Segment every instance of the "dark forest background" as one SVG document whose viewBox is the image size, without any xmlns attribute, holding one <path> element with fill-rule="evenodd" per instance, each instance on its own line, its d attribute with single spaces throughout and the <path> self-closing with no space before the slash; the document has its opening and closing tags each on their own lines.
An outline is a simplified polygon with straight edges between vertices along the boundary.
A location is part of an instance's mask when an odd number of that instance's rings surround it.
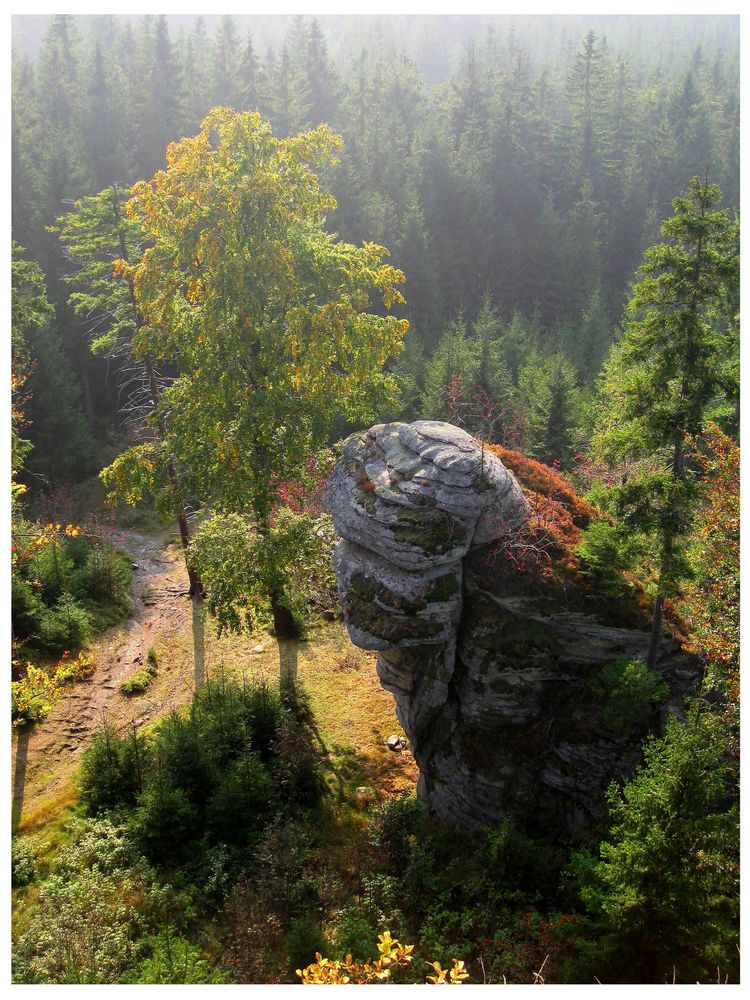
<svg viewBox="0 0 750 1000">
<path fill-rule="evenodd" d="M 588 435 L 587 404 L 596 375 L 613 342 L 642 250 L 658 240 L 659 226 L 695 174 L 720 185 L 726 208 L 739 205 L 739 60 L 737 17 L 280 17 L 73 16 L 14 17 L 12 144 L 13 237 L 43 269 L 57 319 L 34 345 L 27 434 L 34 444 L 27 470 L 36 483 L 72 481 L 97 471 L 96 449 L 122 435 L 116 364 L 90 354 L 86 324 L 66 304 L 71 289 L 62 279 L 74 269 L 51 226 L 78 198 L 116 183 L 125 187 L 163 167 L 168 142 L 196 132 L 207 110 L 217 105 L 259 110 L 281 136 L 327 121 L 346 141 L 339 163 L 324 179 L 339 203 L 327 226 L 346 240 L 381 242 L 407 276 L 405 314 L 412 324 L 395 370 L 401 379 L 403 406 L 398 416 L 446 417 L 445 372 L 464 372 L 507 404 L 498 437 L 543 459 L 566 462 Z M 555 404 L 559 418 L 538 411 Z"/>
</svg>

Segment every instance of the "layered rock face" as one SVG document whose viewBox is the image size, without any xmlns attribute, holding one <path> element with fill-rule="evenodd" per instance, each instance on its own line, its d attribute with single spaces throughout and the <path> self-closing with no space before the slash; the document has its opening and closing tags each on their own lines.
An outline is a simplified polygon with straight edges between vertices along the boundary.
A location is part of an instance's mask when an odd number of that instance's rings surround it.
<svg viewBox="0 0 750 1000">
<path fill-rule="evenodd" d="M 353 643 L 379 652 L 377 668 L 383 686 L 394 695 L 398 715 L 420 770 L 419 795 L 442 820 L 470 827 L 514 817 L 528 827 L 552 824 L 572 834 L 589 823 L 603 804 L 602 792 L 612 777 L 627 773 L 637 761 L 644 726 L 617 717 L 617 700 L 612 701 L 602 678 L 605 665 L 647 655 L 648 633 L 607 625 L 545 593 L 492 592 L 486 588 L 486 570 L 476 571 L 477 556 L 491 543 L 514 538 L 532 511 L 514 475 L 466 432 L 440 421 L 381 424 L 350 438 L 329 482 L 325 498 L 340 539 L 334 559 L 343 613 Z M 671 688 L 690 687 L 698 677 L 695 665 L 664 641 L 660 666 Z"/>
</svg>

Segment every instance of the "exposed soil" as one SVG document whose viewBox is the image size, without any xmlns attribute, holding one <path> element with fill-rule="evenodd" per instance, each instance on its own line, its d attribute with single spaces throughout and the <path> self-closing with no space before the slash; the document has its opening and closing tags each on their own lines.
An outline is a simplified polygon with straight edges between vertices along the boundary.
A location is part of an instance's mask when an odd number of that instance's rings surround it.
<svg viewBox="0 0 750 1000">
<path fill-rule="evenodd" d="M 196 684 L 193 650 L 195 628 L 200 626 L 187 593 L 187 574 L 179 551 L 166 546 L 166 534 L 151 536 L 132 530 L 116 530 L 111 541 L 130 555 L 134 565 L 134 617 L 107 630 L 89 647 L 97 665 L 89 679 L 64 688 L 62 696 L 43 723 L 20 730 L 13 739 L 13 819 L 18 831 L 35 830 L 75 799 L 74 781 L 81 754 L 105 719 L 121 730 L 135 722 L 140 729 L 190 701 Z M 330 623 L 311 640 L 281 650 L 268 633 L 249 637 L 228 636 L 218 639 L 207 626 L 205 672 L 209 677 L 220 669 L 273 679 L 278 678 L 281 659 L 293 658 L 294 671 L 309 689 L 321 730 L 332 747 L 346 742 L 361 758 L 366 778 L 382 797 L 414 786 L 418 772 L 410 753 L 393 754 L 384 747 L 390 733 L 400 733 L 391 698 L 378 684 L 373 659 L 351 646 L 341 623 Z M 142 696 L 125 696 L 119 685 L 144 667 L 150 647 L 157 651 L 158 669 L 152 684 Z M 340 662 L 352 665 L 343 673 Z"/>
<path fill-rule="evenodd" d="M 94 732 L 106 718 L 121 730 L 136 719 L 139 726 L 155 720 L 190 697 L 193 678 L 186 678 L 174 671 L 159 671 L 151 687 L 143 697 L 127 697 L 120 692 L 120 684 L 143 667 L 149 649 L 158 638 L 165 639 L 189 627 L 192 605 L 187 596 L 187 575 L 183 562 L 165 547 L 164 536 L 152 537 L 130 530 L 120 530 L 113 533 L 111 542 L 131 555 L 135 569 L 133 583 L 134 613 L 132 618 L 106 630 L 89 647 L 97 666 L 89 679 L 64 688 L 62 697 L 42 723 L 22 730 L 13 741 L 13 789 L 14 819 L 22 826 L 33 820 L 35 808 L 41 800 L 53 800 L 60 797 L 78 765 L 80 755 Z"/>
</svg>

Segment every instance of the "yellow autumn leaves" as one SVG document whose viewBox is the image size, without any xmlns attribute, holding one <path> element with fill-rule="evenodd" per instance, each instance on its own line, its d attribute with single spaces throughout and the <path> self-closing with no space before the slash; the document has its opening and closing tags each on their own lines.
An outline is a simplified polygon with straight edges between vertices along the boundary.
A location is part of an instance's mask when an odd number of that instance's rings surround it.
<svg viewBox="0 0 750 1000">
<path fill-rule="evenodd" d="M 304 985 L 320 985 L 371 984 L 388 980 L 394 971 L 408 967 L 412 963 L 414 945 L 403 945 L 397 940 L 391 937 L 390 931 L 387 930 L 379 936 L 378 946 L 379 958 L 361 963 L 355 962 L 349 953 L 343 961 L 327 959 L 316 953 L 316 961 L 297 973 Z M 427 982 L 434 984 L 458 985 L 468 978 L 463 961 L 453 959 L 451 969 L 443 969 L 439 962 L 428 963 L 435 974 L 427 977 Z"/>
</svg>

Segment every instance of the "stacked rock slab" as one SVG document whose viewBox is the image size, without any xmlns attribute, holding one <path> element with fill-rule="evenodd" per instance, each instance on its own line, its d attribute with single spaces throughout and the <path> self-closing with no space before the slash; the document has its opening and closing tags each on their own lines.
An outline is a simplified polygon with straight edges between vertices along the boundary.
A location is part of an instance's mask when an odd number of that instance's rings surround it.
<svg viewBox="0 0 750 1000">
<path fill-rule="evenodd" d="M 612 627 L 550 601 L 548 595 L 499 595 L 483 592 L 469 568 L 478 548 L 517 530 L 531 514 L 529 506 L 512 472 L 467 433 L 445 422 L 421 421 L 379 425 L 348 439 L 327 488 L 326 501 L 340 539 L 334 559 L 344 617 L 353 643 L 379 652 L 377 668 L 382 685 L 394 695 L 397 712 L 420 770 L 419 795 L 442 820 L 469 827 L 498 821 L 509 815 L 528 825 L 551 824 L 572 833 L 589 823 L 603 803 L 603 792 L 611 778 L 633 770 L 642 737 L 602 717 L 601 673 L 605 664 L 647 655 L 649 635 L 636 630 Z M 666 675 L 676 665 L 693 680 L 696 671 L 663 642 L 661 663 Z"/>
<path fill-rule="evenodd" d="M 463 560 L 472 546 L 488 542 L 516 529 L 529 517 L 530 509 L 515 478 L 494 455 L 484 451 L 465 431 L 441 421 L 381 424 L 348 439 L 327 488 L 326 502 L 341 540 L 333 557 L 344 616 L 352 641 L 361 648 L 379 650 L 378 671 L 382 684 L 395 696 L 398 718 L 408 736 L 423 777 L 428 773 L 433 749 L 446 737 L 452 726 L 449 691 L 455 672 L 457 639 L 463 604 Z"/>
</svg>

